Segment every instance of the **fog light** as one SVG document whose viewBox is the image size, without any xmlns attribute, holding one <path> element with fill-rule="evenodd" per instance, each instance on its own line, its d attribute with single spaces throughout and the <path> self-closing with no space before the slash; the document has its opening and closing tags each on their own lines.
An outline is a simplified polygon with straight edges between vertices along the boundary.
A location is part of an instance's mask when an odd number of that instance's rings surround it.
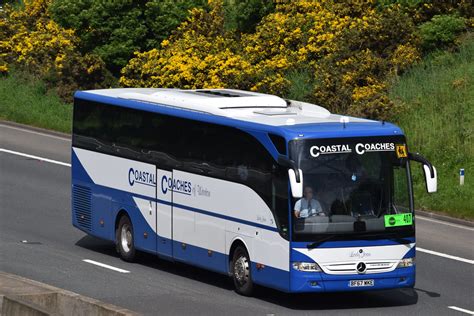
<svg viewBox="0 0 474 316">
<path fill-rule="evenodd" d="M 314 287 L 314 286 L 318 286 L 318 283 L 315 281 L 310 281 L 310 285 Z"/>
<path fill-rule="evenodd" d="M 294 262 L 292 263 L 293 269 L 304 272 L 320 272 L 321 270 L 317 263 L 303 262 Z"/>
<path fill-rule="evenodd" d="M 406 259 L 401 259 L 399 263 L 398 264 L 397 268 L 402 268 L 414 266 L 415 262 L 415 258 L 404 258 Z"/>
</svg>

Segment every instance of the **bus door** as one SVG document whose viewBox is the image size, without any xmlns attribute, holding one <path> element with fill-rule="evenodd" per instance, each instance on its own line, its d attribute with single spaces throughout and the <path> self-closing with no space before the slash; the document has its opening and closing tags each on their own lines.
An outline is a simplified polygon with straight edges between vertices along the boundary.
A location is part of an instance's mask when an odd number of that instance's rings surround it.
<svg viewBox="0 0 474 316">
<path fill-rule="evenodd" d="M 172 182 L 172 172 L 170 171 L 160 169 L 156 169 L 157 180 L 156 191 L 156 211 L 157 245 L 157 251 L 159 255 L 173 257 L 172 250 L 173 237 L 172 234 L 172 203 L 173 199 Z"/>
</svg>

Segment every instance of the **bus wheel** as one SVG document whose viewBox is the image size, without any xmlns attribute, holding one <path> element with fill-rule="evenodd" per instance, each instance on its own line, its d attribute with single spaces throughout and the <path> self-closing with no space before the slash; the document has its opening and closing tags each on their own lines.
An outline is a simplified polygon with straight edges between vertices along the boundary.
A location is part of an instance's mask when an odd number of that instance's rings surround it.
<svg viewBox="0 0 474 316">
<path fill-rule="evenodd" d="M 235 288 L 236 292 L 242 295 L 250 296 L 253 290 L 253 284 L 251 276 L 251 264 L 249 256 L 245 248 L 239 245 L 234 252 L 232 264 L 232 275 Z"/>
<path fill-rule="evenodd" d="M 130 262 L 134 260 L 135 256 L 135 249 L 133 237 L 133 227 L 130 220 L 127 216 L 122 216 L 119 222 L 116 233 L 116 241 L 121 258 L 126 261 Z"/>
</svg>

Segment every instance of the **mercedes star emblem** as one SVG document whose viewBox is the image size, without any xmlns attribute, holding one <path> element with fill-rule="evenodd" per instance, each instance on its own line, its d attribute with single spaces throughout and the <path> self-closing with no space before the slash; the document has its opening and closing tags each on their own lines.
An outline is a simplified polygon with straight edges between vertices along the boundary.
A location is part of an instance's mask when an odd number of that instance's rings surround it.
<svg viewBox="0 0 474 316">
<path fill-rule="evenodd" d="M 361 262 L 357 264 L 356 268 L 358 273 L 361 274 L 365 273 L 366 272 L 366 268 L 367 268 L 365 263 Z"/>
</svg>

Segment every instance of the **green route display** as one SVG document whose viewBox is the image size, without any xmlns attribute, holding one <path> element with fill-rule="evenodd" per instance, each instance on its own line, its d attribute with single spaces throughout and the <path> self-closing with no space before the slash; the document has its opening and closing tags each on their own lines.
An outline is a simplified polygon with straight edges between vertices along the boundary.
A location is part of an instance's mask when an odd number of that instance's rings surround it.
<svg viewBox="0 0 474 316">
<path fill-rule="evenodd" d="M 405 213 L 403 214 L 395 214 L 385 215 L 384 218 L 385 227 L 392 227 L 403 226 L 412 225 L 413 221 L 413 217 L 411 213 Z"/>
</svg>

